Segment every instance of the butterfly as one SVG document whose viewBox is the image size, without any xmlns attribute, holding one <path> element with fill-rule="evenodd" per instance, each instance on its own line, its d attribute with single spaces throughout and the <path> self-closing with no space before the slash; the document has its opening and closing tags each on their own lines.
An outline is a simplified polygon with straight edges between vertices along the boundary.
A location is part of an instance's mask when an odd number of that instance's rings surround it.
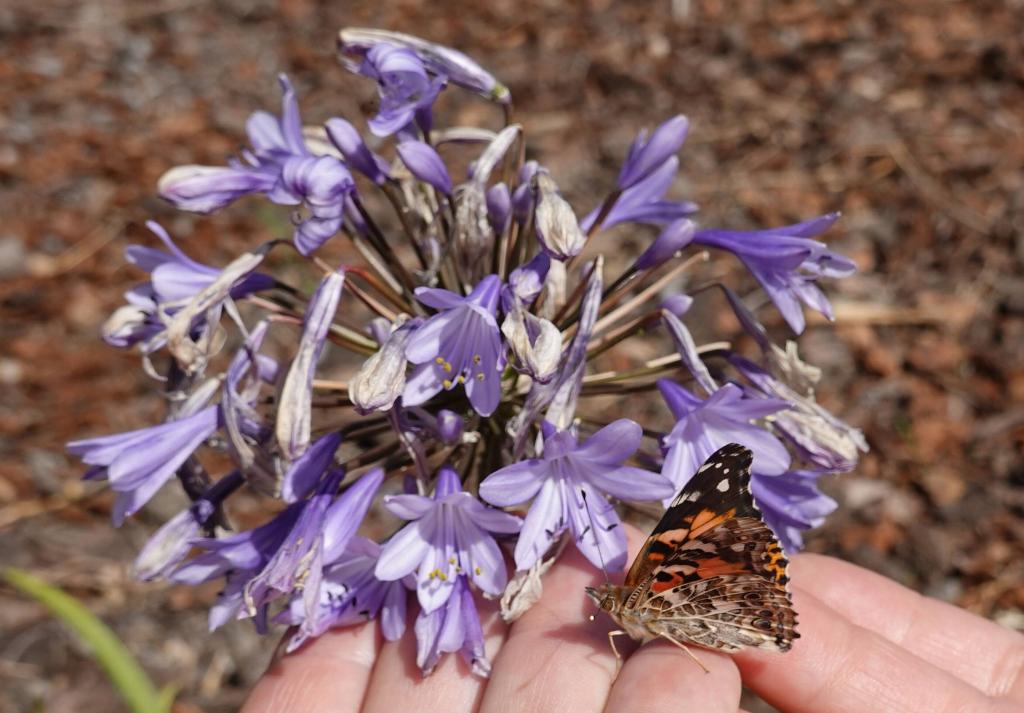
<svg viewBox="0 0 1024 713">
<path fill-rule="evenodd" d="M 622 629 L 608 634 L 616 658 L 621 661 L 613 637 L 624 634 L 643 642 L 663 637 L 680 647 L 707 670 L 686 645 L 690 644 L 730 653 L 751 647 L 787 652 L 796 638 L 796 616 L 788 589 L 787 561 L 780 543 L 763 519 L 750 492 L 751 451 L 738 444 L 728 444 L 709 457 L 671 503 L 632 564 L 622 586 L 607 583 L 585 591 Z"/>
</svg>

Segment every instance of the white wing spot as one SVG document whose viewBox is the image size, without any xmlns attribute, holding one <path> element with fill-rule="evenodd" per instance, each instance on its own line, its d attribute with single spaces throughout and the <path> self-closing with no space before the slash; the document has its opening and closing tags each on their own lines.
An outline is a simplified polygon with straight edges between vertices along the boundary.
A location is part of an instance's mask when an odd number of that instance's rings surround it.
<svg viewBox="0 0 1024 713">
<path fill-rule="evenodd" d="M 722 462 L 720 461 L 714 463 L 714 468 L 719 469 L 722 467 Z"/>
<path fill-rule="evenodd" d="M 708 463 L 706 463 L 698 469 L 697 473 L 702 473 L 712 467 L 712 464 Z"/>
<path fill-rule="evenodd" d="M 720 492 L 726 492 L 729 488 L 729 480 L 724 478 L 717 484 L 716 489 Z"/>
</svg>

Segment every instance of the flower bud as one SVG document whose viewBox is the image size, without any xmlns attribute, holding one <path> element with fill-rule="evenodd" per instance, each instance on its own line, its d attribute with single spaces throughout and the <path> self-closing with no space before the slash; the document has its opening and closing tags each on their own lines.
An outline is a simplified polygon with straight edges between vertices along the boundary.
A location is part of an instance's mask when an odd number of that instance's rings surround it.
<svg viewBox="0 0 1024 713">
<path fill-rule="evenodd" d="M 444 195 L 450 195 L 452 191 L 452 182 L 443 160 L 434 148 L 424 142 L 416 140 L 409 140 L 398 144 L 397 151 L 402 161 L 411 173 L 418 179 L 432 186 Z"/>
<path fill-rule="evenodd" d="M 561 355 L 562 340 L 560 331 L 552 322 L 536 317 L 518 305 L 506 317 L 501 328 L 521 371 L 527 374 L 540 383 L 545 383 L 551 379 L 557 370 Z"/>
</svg>

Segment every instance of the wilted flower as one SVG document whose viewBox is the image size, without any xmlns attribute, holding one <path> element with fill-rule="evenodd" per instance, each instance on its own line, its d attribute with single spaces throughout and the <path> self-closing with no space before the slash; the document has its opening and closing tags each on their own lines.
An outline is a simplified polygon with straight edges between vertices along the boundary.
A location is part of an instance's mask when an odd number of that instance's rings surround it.
<svg viewBox="0 0 1024 713">
<path fill-rule="evenodd" d="M 869 449 L 862 433 L 834 416 L 816 402 L 812 395 L 801 395 L 748 360 L 734 354 L 729 356 L 730 363 L 764 395 L 785 400 L 792 408 L 777 413 L 771 420 L 771 428 L 792 443 L 803 458 L 827 472 L 841 472 L 850 470 L 856 465 L 860 452 L 865 452 Z"/>
<path fill-rule="evenodd" d="M 560 195 L 556 184 L 545 171 L 539 171 L 533 176 L 537 195 L 535 213 L 536 229 L 543 249 L 550 255 L 559 260 L 566 260 L 580 253 L 586 242 L 586 237 L 581 230 L 575 214 L 571 207 Z"/>
<path fill-rule="evenodd" d="M 672 484 L 661 475 L 623 464 L 636 452 L 642 438 L 642 429 L 630 419 L 620 419 L 599 430 L 579 445 L 572 432 L 549 430 L 545 439 L 543 456 L 506 466 L 489 475 L 480 485 L 481 497 L 497 506 L 512 506 L 534 498 L 514 551 L 517 570 L 529 569 L 543 556 L 566 529 L 572 532 L 577 548 L 595 566 L 617 571 L 625 567 L 626 543 L 618 515 L 605 498 L 605 494 L 625 500 L 659 500 L 671 497 L 675 492 Z"/>
<path fill-rule="evenodd" d="M 354 405 L 363 413 L 367 413 L 389 409 L 403 392 L 406 384 L 406 363 L 405 351 L 410 338 L 422 321 L 417 318 L 403 323 L 387 336 L 376 353 L 371 356 L 349 382 L 348 389 L 349 397 Z"/>
<path fill-rule="evenodd" d="M 312 396 L 312 383 L 316 364 L 323 349 L 328 331 L 339 302 L 345 278 L 344 272 L 334 271 L 322 280 L 310 303 L 296 355 L 292 362 L 284 382 L 277 417 L 277 439 L 286 457 L 293 459 L 301 455 L 308 446 L 311 431 L 310 414 L 310 404 Z"/>
<path fill-rule="evenodd" d="M 432 612 L 442 607 L 451 595 L 458 579 L 463 575 L 484 592 L 496 597 L 501 594 L 507 581 L 507 574 L 500 549 L 490 533 L 509 534 L 518 532 L 522 523 L 518 518 L 498 510 L 487 508 L 474 497 L 462 490 L 457 473 L 446 465 L 439 471 L 433 498 L 411 494 L 387 496 L 384 501 L 386 507 L 395 515 L 411 522 L 396 534 L 385 544 L 376 568 L 376 577 L 386 581 L 397 580 L 416 571 L 417 596 L 424 612 Z"/>
</svg>

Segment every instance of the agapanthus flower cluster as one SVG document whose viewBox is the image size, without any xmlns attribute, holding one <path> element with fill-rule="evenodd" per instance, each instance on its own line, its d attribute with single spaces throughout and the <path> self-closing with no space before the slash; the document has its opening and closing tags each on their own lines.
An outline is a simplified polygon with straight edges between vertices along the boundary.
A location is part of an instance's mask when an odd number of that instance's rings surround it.
<svg viewBox="0 0 1024 713">
<path fill-rule="evenodd" d="M 790 550 L 836 506 L 817 486 L 823 475 L 851 470 L 866 446 L 862 435 L 815 403 L 813 387 L 821 373 L 800 359 L 793 343 L 778 347 L 749 304 L 771 302 L 793 333 L 805 329 L 804 308 L 833 317 L 819 281 L 851 274 L 854 264 L 817 240 L 838 214 L 756 232 L 701 225 L 696 204 L 673 194 L 689 122 L 681 115 L 640 133 L 625 153 L 617 181 L 593 204 L 570 204 L 553 171 L 528 156 L 523 127 L 511 122 L 511 93 L 465 54 L 414 37 L 380 30 L 345 29 L 339 41 L 343 65 L 376 87 L 380 106 L 364 131 L 340 116 L 306 126 L 292 84 L 283 75 L 281 113 L 254 112 L 246 127 L 248 146 L 224 166 L 182 166 L 168 170 L 159 183 L 159 195 L 181 210 L 211 214 L 250 194 L 290 208 L 294 231 L 214 267 L 190 259 L 160 225 L 148 224 L 165 249 L 132 245 L 125 257 L 149 275 L 105 325 L 104 337 L 114 347 L 137 347 L 168 401 L 165 421 L 129 432 L 77 441 L 68 445 L 115 493 L 114 524 L 135 514 L 169 481 L 177 479 L 192 503 L 155 532 L 135 562 L 139 577 L 187 583 L 221 582 L 209 626 L 250 618 L 261 632 L 286 625 L 288 651 L 331 629 L 379 619 L 385 638 L 416 637 L 419 667 L 428 674 L 446 652 L 459 652 L 479 676 L 490 670 L 479 613 L 480 598 L 500 599 L 508 620 L 536 601 L 547 566 L 567 547 L 574 547 L 596 568 L 619 572 L 627 565 L 623 514 L 631 503 L 666 504 L 714 450 L 733 441 L 753 450 L 753 492 L 767 521 Z M 689 314 L 696 299 L 730 306 L 757 353 L 741 354 L 731 342 L 696 343 Z M 434 105 L 463 89 L 496 105 L 492 127 L 435 127 Z M 635 261 L 596 250 L 595 238 L 620 225 L 648 242 Z M 231 511 L 238 497 L 265 501 L 267 516 L 249 529 L 236 527 Z M 725 286 L 708 267 L 711 256 L 742 263 L 754 279 Z M 755 291 L 745 300 L 736 293 L 740 284 Z"/>
</svg>

